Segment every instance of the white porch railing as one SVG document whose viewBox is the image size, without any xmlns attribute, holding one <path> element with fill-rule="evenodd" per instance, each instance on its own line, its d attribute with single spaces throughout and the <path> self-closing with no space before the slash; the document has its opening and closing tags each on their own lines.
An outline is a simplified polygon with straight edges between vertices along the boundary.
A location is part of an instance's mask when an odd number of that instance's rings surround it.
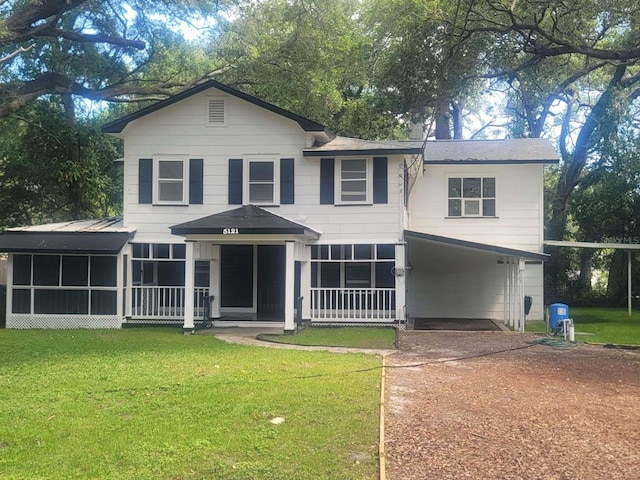
<svg viewBox="0 0 640 480">
<path fill-rule="evenodd" d="M 311 321 L 318 321 L 335 322 L 346 321 L 395 321 L 395 288 L 366 288 L 362 289 L 346 288 L 311 288 Z"/>
<path fill-rule="evenodd" d="M 184 319 L 185 288 L 180 286 L 169 287 L 161 286 L 133 286 L 131 295 L 132 309 L 131 313 L 133 318 L 150 319 Z M 194 294 L 194 317 L 196 320 L 201 319 L 207 306 L 205 303 L 205 298 L 208 294 L 208 288 L 202 287 L 196 287 Z"/>
</svg>

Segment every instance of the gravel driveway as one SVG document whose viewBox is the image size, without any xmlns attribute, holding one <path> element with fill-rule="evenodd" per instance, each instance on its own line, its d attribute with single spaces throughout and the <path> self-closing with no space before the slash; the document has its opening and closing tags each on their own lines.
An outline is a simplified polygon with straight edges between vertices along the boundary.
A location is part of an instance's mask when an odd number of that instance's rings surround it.
<svg viewBox="0 0 640 480">
<path fill-rule="evenodd" d="M 640 479 L 640 352 L 584 345 L 571 348 L 562 348 L 528 343 L 540 336 L 508 332 L 430 332 L 409 331 L 400 333 L 400 352 L 387 357 L 385 440 L 387 480 L 426 479 Z"/>
</svg>

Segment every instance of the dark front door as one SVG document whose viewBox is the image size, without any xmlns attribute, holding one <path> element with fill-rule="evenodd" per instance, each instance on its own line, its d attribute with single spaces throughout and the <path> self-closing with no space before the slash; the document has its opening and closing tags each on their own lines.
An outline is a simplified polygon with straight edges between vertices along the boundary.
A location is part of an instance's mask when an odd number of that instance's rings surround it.
<svg viewBox="0 0 640 480">
<path fill-rule="evenodd" d="M 258 248 L 258 278 L 257 287 L 258 299 L 257 312 L 265 314 L 284 314 L 285 284 L 285 247 L 282 245 L 260 245 Z"/>
<path fill-rule="evenodd" d="M 249 308 L 253 307 L 253 245 L 221 245 L 221 307 L 236 307 Z"/>
</svg>

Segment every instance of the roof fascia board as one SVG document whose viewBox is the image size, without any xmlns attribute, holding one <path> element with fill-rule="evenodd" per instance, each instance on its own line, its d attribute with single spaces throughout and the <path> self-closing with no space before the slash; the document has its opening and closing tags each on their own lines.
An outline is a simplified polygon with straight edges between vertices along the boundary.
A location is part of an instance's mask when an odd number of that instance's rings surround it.
<svg viewBox="0 0 640 480">
<path fill-rule="evenodd" d="M 636 250 L 640 250 L 640 244 L 634 243 L 616 243 L 594 242 L 584 242 L 562 241 L 545 240 L 543 244 L 550 246 L 577 248 L 609 249 Z"/>
<path fill-rule="evenodd" d="M 223 84 L 215 80 L 210 80 L 187 90 L 186 90 L 115 121 L 105 124 L 102 128 L 103 133 L 117 134 L 122 132 L 130 122 L 134 121 L 154 112 L 209 89 L 214 88 L 241 99 L 277 114 L 295 121 L 307 132 L 318 132 L 326 134 L 330 139 L 335 138 L 335 134 L 323 125 L 284 109 Z"/>
<path fill-rule="evenodd" d="M 401 155 L 422 154 L 422 148 L 400 148 L 396 149 L 388 148 L 383 149 L 374 149 L 352 150 L 303 150 L 303 157 L 316 157 L 339 156 L 375 155 Z"/>
<path fill-rule="evenodd" d="M 560 159 L 550 159 L 528 160 L 475 160 L 473 159 L 457 160 L 450 159 L 452 160 L 425 160 L 424 165 L 502 165 L 525 164 L 558 164 Z"/>
<path fill-rule="evenodd" d="M 405 237 L 413 238 L 439 244 L 466 248 L 503 255 L 519 257 L 542 261 L 547 261 L 550 255 L 543 253 L 530 252 L 522 250 L 515 249 L 474 242 L 448 237 L 440 236 L 407 230 L 404 233 Z"/>
</svg>

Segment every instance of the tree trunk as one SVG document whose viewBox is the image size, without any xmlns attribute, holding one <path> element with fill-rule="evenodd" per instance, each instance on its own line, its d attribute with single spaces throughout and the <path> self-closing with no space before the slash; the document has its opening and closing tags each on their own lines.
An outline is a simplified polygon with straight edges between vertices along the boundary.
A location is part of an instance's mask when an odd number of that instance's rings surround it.
<svg viewBox="0 0 640 480">
<path fill-rule="evenodd" d="M 594 252 L 592 249 L 580 249 L 580 272 L 578 282 L 578 296 L 581 298 L 586 298 L 590 296 L 592 292 L 592 286 L 591 282 L 592 276 L 592 263 Z"/>
<path fill-rule="evenodd" d="M 463 139 L 462 118 L 462 113 L 463 107 L 461 102 L 457 102 L 454 100 L 451 101 L 451 106 L 453 125 L 454 139 Z"/>
<path fill-rule="evenodd" d="M 435 123 L 436 123 L 435 130 L 435 137 L 437 140 L 444 139 L 448 140 L 451 139 L 450 122 L 451 119 L 449 103 L 449 99 L 439 99 L 436 106 Z"/>
<path fill-rule="evenodd" d="M 555 197 L 552 203 L 552 212 L 546 231 L 545 238 L 549 240 L 563 240 L 566 232 L 567 219 L 570 199 L 575 189 L 578 184 L 592 148 L 597 142 L 602 134 L 601 129 L 612 103 L 615 91 L 619 86 L 626 70 L 626 65 L 619 65 L 609 83 L 607 89 L 601 95 L 587 117 L 575 141 L 575 147 L 572 154 L 567 153 L 566 148 L 561 144 L 563 166 L 561 175 L 556 188 Z M 546 266 L 546 274 L 550 284 L 558 285 L 566 280 L 565 275 L 567 260 L 557 247 L 553 249 L 547 248 L 546 251 L 552 255 Z M 566 131 L 561 137 L 560 143 L 568 142 Z"/>
</svg>

